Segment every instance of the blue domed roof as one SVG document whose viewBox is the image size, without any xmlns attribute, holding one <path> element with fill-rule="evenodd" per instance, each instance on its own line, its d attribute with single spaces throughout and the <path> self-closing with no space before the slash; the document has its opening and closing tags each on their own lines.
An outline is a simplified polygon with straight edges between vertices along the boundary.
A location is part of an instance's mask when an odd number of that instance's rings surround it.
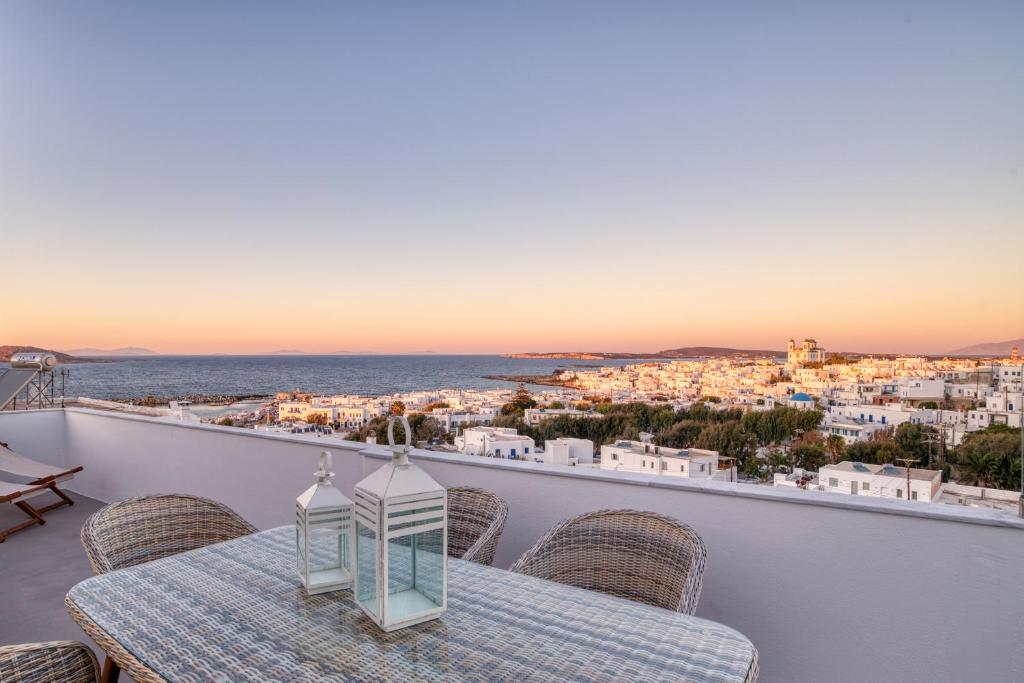
<svg viewBox="0 0 1024 683">
<path fill-rule="evenodd" d="M 797 392 L 790 397 L 790 401 L 804 401 L 809 402 L 813 401 L 812 397 L 806 393 L 802 392 Z"/>
</svg>

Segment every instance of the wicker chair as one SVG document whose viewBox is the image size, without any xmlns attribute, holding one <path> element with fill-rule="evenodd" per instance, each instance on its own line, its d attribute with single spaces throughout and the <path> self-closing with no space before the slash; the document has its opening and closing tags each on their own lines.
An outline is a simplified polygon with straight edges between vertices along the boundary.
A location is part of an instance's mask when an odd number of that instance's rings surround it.
<svg viewBox="0 0 1024 683">
<path fill-rule="evenodd" d="M 7 683 L 94 683 L 98 680 L 99 674 L 96 657 L 90 648 L 81 643 L 70 641 L 56 641 L 52 642 L 18 645 L 0 646 L 0 681 Z"/>
<path fill-rule="evenodd" d="M 513 571 L 608 594 L 692 615 L 699 600 L 706 557 L 705 545 L 693 529 L 672 518 L 654 513 L 631 510 L 602 510 L 584 514 L 558 523 L 511 567 Z"/>
<path fill-rule="evenodd" d="M 95 573 L 101 574 L 253 533 L 257 530 L 225 505 L 208 499 L 182 494 L 161 494 L 144 496 L 108 505 L 88 518 L 81 531 L 82 544 Z"/>
<path fill-rule="evenodd" d="M 479 488 L 453 487 L 448 489 L 448 555 L 486 565 L 492 564 L 499 539 L 508 516 L 508 507 L 504 500 L 493 493 Z"/>
<path fill-rule="evenodd" d="M 183 494 L 156 494 L 131 499 L 108 505 L 89 517 L 81 529 L 81 541 L 94 572 L 100 574 L 136 565 L 253 533 L 257 530 L 228 507 L 209 499 Z M 120 667 L 108 654 L 103 665 L 102 680 L 112 682 L 118 679 Z"/>
</svg>

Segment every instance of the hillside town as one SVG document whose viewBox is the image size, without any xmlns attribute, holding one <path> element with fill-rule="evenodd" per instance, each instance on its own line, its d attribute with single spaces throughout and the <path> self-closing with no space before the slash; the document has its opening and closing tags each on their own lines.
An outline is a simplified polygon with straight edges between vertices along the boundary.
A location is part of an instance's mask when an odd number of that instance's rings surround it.
<svg viewBox="0 0 1024 683">
<path fill-rule="evenodd" d="M 510 389 L 413 391 L 380 396 L 320 395 L 299 389 L 284 391 L 258 409 L 217 419 L 222 424 L 279 432 L 375 442 L 382 438 L 386 415 L 403 412 L 414 420 L 416 443 L 421 447 L 497 459 L 599 469 L 603 471 L 719 480 L 829 492 L 1009 509 L 1017 507 L 1020 492 L 1009 491 L 1019 476 L 1019 465 L 1002 463 L 989 442 L 998 438 L 1005 450 L 1010 432 L 1021 428 L 1023 365 L 1017 348 L 1007 358 L 850 357 L 830 353 L 814 339 L 788 340 L 786 358 L 707 358 L 559 370 L 557 377 L 562 386 Z M 747 426 L 761 415 L 765 421 L 791 421 L 803 413 L 801 425 L 759 438 Z M 606 427 L 616 416 L 640 409 L 645 415 L 615 430 Z M 711 436 L 735 423 L 738 429 L 728 438 Z"/>
</svg>

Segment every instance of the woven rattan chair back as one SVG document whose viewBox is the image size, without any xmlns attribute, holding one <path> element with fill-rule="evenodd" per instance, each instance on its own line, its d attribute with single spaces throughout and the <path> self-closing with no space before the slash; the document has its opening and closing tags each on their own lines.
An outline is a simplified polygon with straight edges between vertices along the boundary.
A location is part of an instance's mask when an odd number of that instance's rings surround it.
<svg viewBox="0 0 1024 683">
<path fill-rule="evenodd" d="M 493 493 L 480 488 L 452 487 L 448 489 L 448 552 L 449 556 L 488 565 L 493 563 L 496 548 L 508 516 L 508 507 L 504 500 Z"/>
<path fill-rule="evenodd" d="M 707 549 L 692 528 L 670 517 L 654 513 L 631 510 L 603 510 L 583 514 L 559 523 L 544 536 L 510 568 L 514 571 L 692 615 L 699 600 Z"/>
<path fill-rule="evenodd" d="M 253 533 L 257 530 L 229 508 L 216 501 L 184 494 L 161 494 L 145 496 L 111 504 L 103 508 L 88 518 L 81 531 L 82 544 L 95 573 L 100 574 L 202 547 Z"/>
<path fill-rule="evenodd" d="M 7 683 L 94 683 L 100 678 L 96 658 L 91 649 L 81 643 L 70 641 L 56 641 L 52 642 L 18 645 L 0 646 L 0 681 Z"/>
</svg>

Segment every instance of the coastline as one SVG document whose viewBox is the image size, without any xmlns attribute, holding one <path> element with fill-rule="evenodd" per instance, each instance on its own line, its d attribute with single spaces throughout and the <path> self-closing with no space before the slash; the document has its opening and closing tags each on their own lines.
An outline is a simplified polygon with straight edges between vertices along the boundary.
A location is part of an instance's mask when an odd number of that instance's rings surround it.
<svg viewBox="0 0 1024 683">
<path fill-rule="evenodd" d="M 241 402 L 272 401 L 274 396 L 263 394 L 182 394 L 184 395 L 166 396 L 149 395 L 142 397 L 116 397 L 108 400 L 129 405 L 148 407 L 163 407 L 172 401 L 187 401 L 197 404 L 208 405 L 212 407 L 228 405 Z"/>
<path fill-rule="evenodd" d="M 484 379 L 536 385 L 553 386 L 569 388 L 575 388 L 575 384 L 570 381 L 562 380 L 558 378 L 558 373 L 557 371 L 549 375 L 486 375 L 482 377 Z"/>
</svg>

